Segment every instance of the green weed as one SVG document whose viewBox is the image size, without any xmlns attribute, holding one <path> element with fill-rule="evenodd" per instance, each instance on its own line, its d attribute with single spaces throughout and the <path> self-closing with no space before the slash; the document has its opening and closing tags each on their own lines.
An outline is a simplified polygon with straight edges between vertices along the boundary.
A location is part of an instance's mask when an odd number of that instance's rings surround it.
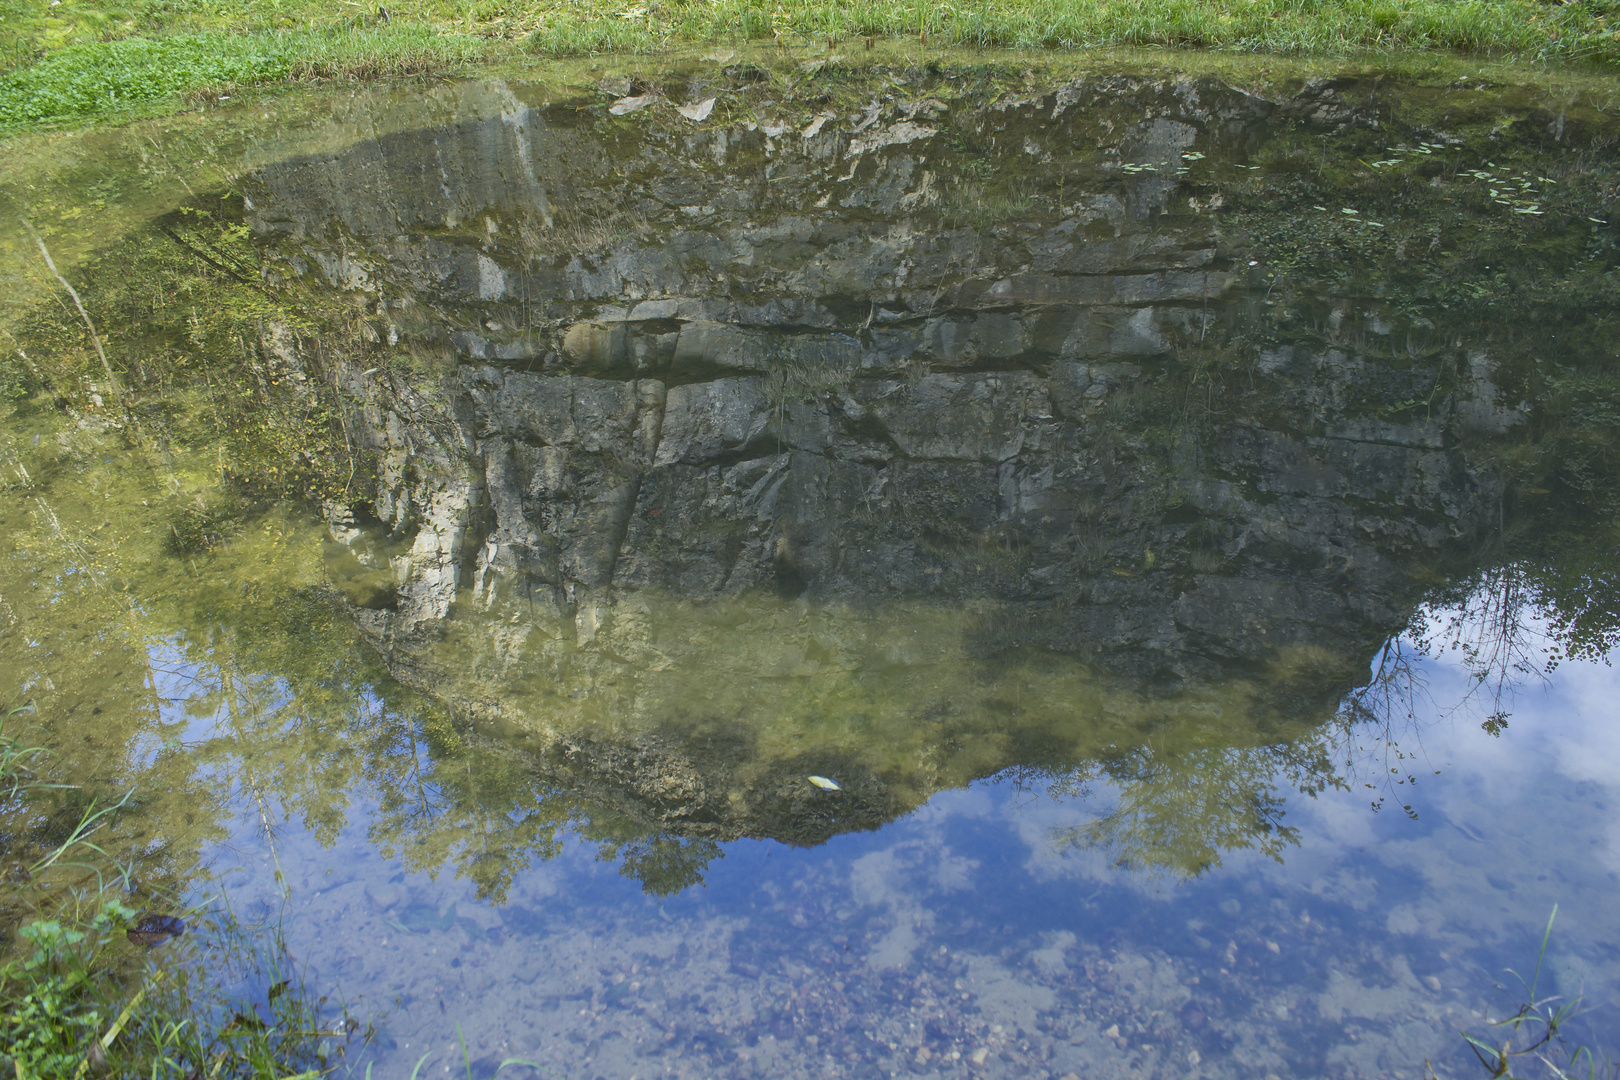
<svg viewBox="0 0 1620 1080">
<path fill-rule="evenodd" d="M 1570 1046 L 1562 1031 L 1571 1020 L 1586 1011 L 1581 998 L 1567 1000 L 1561 996 L 1541 996 L 1538 988 L 1557 908 L 1555 904 L 1545 929 L 1535 968 L 1528 981 L 1510 969 L 1506 972 L 1516 979 L 1522 1000 L 1514 1014 L 1488 1023 L 1502 1034 L 1498 1037 L 1483 1037 L 1463 1032 L 1465 1042 L 1493 1079 L 1514 1080 L 1532 1075 L 1543 1075 L 1558 1080 L 1620 1076 L 1620 1066 L 1608 1061 L 1600 1063 L 1596 1053 L 1587 1046 Z M 1428 1076 L 1436 1076 L 1431 1065 Z"/>
<path fill-rule="evenodd" d="M 345 1015 L 323 1024 L 324 1000 L 311 1000 L 285 961 L 284 943 L 274 934 L 267 948 L 257 945 L 228 909 L 189 931 L 209 937 L 211 971 L 204 968 L 194 953 L 163 964 L 148 962 L 131 939 L 140 936 L 141 914 L 119 897 L 117 887 L 85 893 L 55 917 L 35 919 L 17 931 L 27 950 L 0 972 L 0 1069 L 34 1080 L 81 1080 L 87 1071 L 113 1075 L 315 1078 L 334 1069 L 360 1025 Z M 219 989 L 224 975 L 267 988 L 262 997 Z"/>
<path fill-rule="evenodd" d="M 22 745 L 16 738 L 6 733 L 6 722 L 34 710 L 32 704 L 10 708 L 0 718 L 0 814 L 13 809 L 25 792 L 39 784 L 32 769 L 45 752 L 43 747 Z"/>
</svg>

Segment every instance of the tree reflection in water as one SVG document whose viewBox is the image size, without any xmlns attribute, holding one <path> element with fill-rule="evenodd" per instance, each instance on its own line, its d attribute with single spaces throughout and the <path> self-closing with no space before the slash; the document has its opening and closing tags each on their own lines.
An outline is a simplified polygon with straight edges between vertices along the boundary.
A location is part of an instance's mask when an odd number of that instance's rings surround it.
<svg viewBox="0 0 1620 1080">
<path fill-rule="evenodd" d="M 232 817 L 246 808 L 268 834 L 294 821 L 328 844 L 359 814 L 376 849 L 411 870 L 454 873 L 476 883 L 479 895 L 499 904 L 524 868 L 558 855 L 571 836 L 583 840 L 654 895 L 670 895 L 702 882 L 708 864 L 724 855 L 723 837 L 652 826 L 632 800 L 591 799 L 592 780 L 571 787 L 567 763 L 554 750 L 536 755 L 394 682 L 324 586 L 285 588 L 236 576 L 257 562 L 269 577 L 286 570 L 249 551 L 186 568 L 182 589 L 153 588 L 151 575 L 172 572 L 169 559 L 130 563 L 131 548 L 102 552 L 54 510 L 37 516 L 26 554 L 56 568 L 47 598 L 30 610 L 11 589 L 10 604 L 40 639 L 48 623 L 58 630 L 51 674 L 60 711 L 39 717 L 39 729 L 57 737 L 52 768 L 93 779 L 77 797 L 6 829 L 12 859 L 52 843 L 87 796 L 137 789 L 136 809 L 115 823 L 116 844 L 142 853 L 143 876 L 179 886 L 206 852 L 228 844 Z M 1229 850 L 1254 850 L 1281 861 L 1300 837 L 1286 819 L 1289 798 L 1365 787 L 1376 806 L 1414 781 L 1421 770 L 1405 746 L 1421 740 L 1415 717 L 1436 715 L 1432 705 L 1484 714 L 1487 730 L 1501 730 L 1515 687 L 1565 657 L 1599 657 L 1614 645 L 1615 594 L 1604 589 L 1603 565 L 1507 567 L 1480 573 L 1471 589 L 1444 592 L 1457 606 L 1420 608 L 1407 634 L 1385 643 L 1365 683 L 1344 696 L 1337 709 L 1298 724 L 1291 739 L 1222 746 L 1219 723 L 1201 739 L 1161 719 L 1133 743 L 1120 741 L 1083 758 L 1000 762 L 982 770 L 1062 799 L 1103 804 L 1096 818 L 1053 834 L 1060 848 L 1098 848 L 1130 872 L 1190 877 L 1215 869 Z M 1473 672 L 1474 701 L 1427 702 L 1421 660 L 1442 650 L 1457 652 Z M 293 550 L 287 538 L 316 526 L 271 516 L 255 533 L 279 538 L 265 547 Z M 91 709 L 105 719 L 89 739 L 61 740 L 64 721 Z M 133 608 L 113 580 L 149 590 Z"/>
</svg>

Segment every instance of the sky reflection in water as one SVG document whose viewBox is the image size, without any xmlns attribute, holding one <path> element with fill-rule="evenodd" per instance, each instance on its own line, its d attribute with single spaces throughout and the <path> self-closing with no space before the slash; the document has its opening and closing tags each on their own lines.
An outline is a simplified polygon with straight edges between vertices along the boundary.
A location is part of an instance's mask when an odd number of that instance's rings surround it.
<svg viewBox="0 0 1620 1080">
<path fill-rule="evenodd" d="M 1546 965 L 1555 993 L 1584 996 L 1594 1009 L 1574 1034 L 1610 1043 L 1620 980 L 1620 910 L 1611 902 L 1620 867 L 1620 742 L 1610 705 L 1620 684 L 1610 666 L 1570 662 L 1547 683 L 1521 689 L 1507 732 L 1490 738 L 1467 709 L 1448 716 L 1432 704 L 1402 743 L 1421 767 L 1410 819 L 1391 803 L 1373 813 L 1365 788 L 1286 799 L 1286 821 L 1300 832 L 1280 863 L 1253 852 L 1226 852 L 1219 868 L 1188 882 L 1119 868 L 1106 850 L 1075 850 L 1060 838 L 1108 807 L 1115 791 L 1103 783 L 1078 799 L 1006 778 L 936 795 L 921 809 L 875 832 L 843 835 L 809 850 L 747 839 L 725 844 L 702 885 L 658 901 L 582 841 L 517 876 L 504 906 L 480 901 L 466 879 L 407 872 L 368 842 L 362 806 L 330 847 L 293 823 L 280 831 L 276 848 L 290 887 L 282 918 L 290 947 L 317 987 L 340 986 L 359 1013 L 386 1012 L 378 1067 L 404 1072 L 430 1051 L 427 1075 L 461 1067 L 457 1031 L 487 1071 L 509 1056 L 532 1057 L 562 1075 L 949 1075 L 976 1062 L 986 1075 L 1418 1075 L 1426 1058 L 1446 1075 L 1474 1075 L 1458 1032 L 1515 1008 L 1518 999 L 1491 988 L 1507 966 L 1529 972 L 1551 906 L 1561 910 Z M 219 862 L 236 900 L 277 908 L 253 810 Z M 1471 678 L 1458 664 L 1422 661 L 1432 703 L 1463 699 Z M 1374 775 L 1386 746 L 1370 738 L 1356 756 L 1361 776 Z"/>
</svg>

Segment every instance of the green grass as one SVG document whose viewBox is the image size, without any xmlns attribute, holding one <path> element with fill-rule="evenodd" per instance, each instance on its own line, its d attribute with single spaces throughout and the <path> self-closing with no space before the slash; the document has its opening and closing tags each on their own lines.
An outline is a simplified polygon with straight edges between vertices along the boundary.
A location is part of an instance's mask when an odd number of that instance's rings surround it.
<svg viewBox="0 0 1620 1080">
<path fill-rule="evenodd" d="M 991 0 L 953 5 L 914 0 L 876 0 L 841 5 L 791 0 L 783 3 L 743 0 L 673 3 L 554 4 L 529 39 L 540 54 L 557 55 L 765 38 L 791 44 L 856 45 L 858 38 L 909 37 L 940 45 L 1034 49 L 1070 49 L 1119 46 L 1224 49 L 1306 56 L 1339 56 L 1361 51 L 1446 51 L 1539 59 L 1615 59 L 1620 53 L 1613 28 L 1616 7 L 1611 3 L 1553 5 L 1517 0 L 1170 0 L 1145 5 L 1132 0 Z"/>
<path fill-rule="evenodd" d="M 33 64 L 0 77 L 0 129 L 121 112 L 202 90 L 221 92 L 237 87 L 280 80 L 343 77 L 372 77 L 449 70 L 479 55 L 479 45 L 472 39 L 443 36 L 421 26 L 379 30 L 276 31 L 250 35 L 210 32 L 71 45 Z"/>
<path fill-rule="evenodd" d="M 0 715 L 0 816 L 18 807 L 27 792 L 39 784 L 32 769 L 46 752 L 41 747 L 24 745 L 20 740 L 6 733 L 6 725 L 20 716 L 33 711 L 33 706 L 27 705 L 13 708 Z"/>
<path fill-rule="evenodd" d="M 141 955 L 142 947 L 128 942 L 126 931 L 141 914 L 118 896 L 123 883 L 111 884 L 79 894 L 52 917 L 34 919 L 17 930 L 26 951 L 0 970 L 0 1071 L 30 1080 L 78 1080 L 87 1075 L 247 1078 L 316 1078 L 339 1066 L 352 1033 L 356 1047 L 364 1041 L 345 1016 L 323 1020 L 324 1003 L 310 999 L 294 972 L 286 971 L 280 939 L 260 947 L 228 912 L 191 931 L 211 938 L 207 968 L 197 959 L 198 947 L 183 958 L 160 964 Z M 267 989 L 255 994 L 221 991 L 221 973 Z"/>
<path fill-rule="evenodd" d="M 926 45 L 1058 50 L 1109 47 L 1210 49 L 1309 57 L 1437 52 L 1528 61 L 1615 65 L 1620 62 L 1620 0 L 1170 0 L 1147 5 L 1135 0 L 972 0 L 954 5 L 918 0 L 866 0 L 838 5 L 812 0 L 543 0 L 519 7 L 496 0 L 396 0 L 383 20 L 374 0 L 139 0 L 101 5 L 84 0 L 0 0 L 0 100 L 0 132 L 172 108 L 200 91 L 215 96 L 240 87 L 301 80 L 457 72 L 470 63 L 708 47 L 757 42 L 830 51 L 858 50 L 874 39 L 906 39 Z"/>
</svg>

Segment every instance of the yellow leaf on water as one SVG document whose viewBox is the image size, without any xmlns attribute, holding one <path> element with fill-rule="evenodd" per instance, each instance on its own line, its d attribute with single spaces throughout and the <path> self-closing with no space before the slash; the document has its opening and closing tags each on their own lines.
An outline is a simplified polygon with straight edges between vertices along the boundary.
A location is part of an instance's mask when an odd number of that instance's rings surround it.
<svg viewBox="0 0 1620 1080">
<path fill-rule="evenodd" d="M 810 775 L 808 778 L 809 782 L 821 789 L 829 791 L 838 791 L 842 790 L 840 785 L 831 779 L 817 775 Z"/>
</svg>

